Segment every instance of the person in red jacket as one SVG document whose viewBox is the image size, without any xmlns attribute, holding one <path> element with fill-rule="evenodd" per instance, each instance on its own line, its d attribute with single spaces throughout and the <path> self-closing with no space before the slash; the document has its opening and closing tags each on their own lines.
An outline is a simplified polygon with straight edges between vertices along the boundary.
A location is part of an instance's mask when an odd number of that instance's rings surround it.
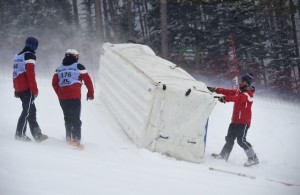
<svg viewBox="0 0 300 195">
<path fill-rule="evenodd" d="M 52 85 L 59 99 L 60 104 L 63 111 L 65 123 L 66 133 L 66 141 L 70 144 L 74 146 L 79 148 L 83 148 L 83 145 L 80 143 L 81 139 L 81 127 L 82 123 L 80 119 L 81 107 L 81 92 L 82 80 L 86 86 L 88 90 L 87 96 L 87 100 L 94 100 L 94 90 L 92 81 L 86 69 L 82 64 L 78 63 L 79 54 L 75 49 L 70 49 L 65 52 L 65 56 L 61 65 L 57 68 L 52 80 Z"/>
<path fill-rule="evenodd" d="M 49 137 L 43 134 L 42 134 L 39 126 L 36 119 L 36 108 L 34 102 L 38 95 L 38 90 L 36 81 L 35 76 L 35 67 L 36 59 L 35 52 L 38 46 L 38 40 L 34 37 L 28 37 L 26 40 L 24 49 L 20 53 L 16 55 L 14 59 L 13 76 L 13 83 L 15 91 L 15 97 L 21 99 L 23 109 L 18 121 L 15 137 L 16 140 L 27 141 L 32 141 L 26 134 L 27 123 L 29 123 L 30 130 L 33 137 L 37 142 L 40 142 L 47 139 Z"/>
<path fill-rule="evenodd" d="M 247 132 L 251 124 L 252 111 L 251 110 L 253 102 L 253 98 L 255 89 L 251 84 L 253 79 L 253 74 L 249 73 L 241 77 L 241 81 L 239 85 L 239 89 L 235 90 L 211 87 L 207 87 L 211 92 L 215 92 L 219 94 L 225 95 L 219 97 L 219 101 L 223 103 L 230 102 L 234 102 L 233 114 L 232 115 L 232 120 L 228 130 L 227 135 L 225 138 L 226 142 L 220 154 L 212 154 L 212 156 L 218 159 L 224 159 L 227 161 L 234 145 L 235 139 L 237 139 L 239 146 L 243 148 L 248 158 L 248 159 L 244 166 L 251 166 L 259 163 L 257 156 L 253 149 L 251 144 L 246 140 Z"/>
</svg>

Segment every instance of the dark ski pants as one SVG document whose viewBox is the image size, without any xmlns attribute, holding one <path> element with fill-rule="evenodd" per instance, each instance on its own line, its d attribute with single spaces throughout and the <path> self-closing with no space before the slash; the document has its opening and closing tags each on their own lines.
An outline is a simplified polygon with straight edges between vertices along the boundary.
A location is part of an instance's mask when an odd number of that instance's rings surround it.
<svg viewBox="0 0 300 195">
<path fill-rule="evenodd" d="M 36 119 L 36 110 L 37 112 L 34 102 L 34 97 L 30 90 L 26 90 L 28 91 L 17 92 L 17 94 L 16 94 L 20 99 L 22 102 L 22 107 L 23 109 L 18 121 L 16 132 L 17 137 L 18 136 L 22 136 L 25 135 L 27 127 L 27 121 L 29 124 L 30 129 L 32 136 L 35 138 L 33 139 L 38 139 L 39 136 L 40 138 L 41 132 L 41 131 Z"/>
<path fill-rule="evenodd" d="M 66 131 L 66 141 L 75 140 L 80 141 L 81 139 L 81 125 L 82 123 L 80 119 L 81 109 L 81 100 L 79 99 L 72 99 L 68 100 L 60 100 L 60 104 L 64 114 L 65 125 Z"/>
<path fill-rule="evenodd" d="M 234 145 L 235 139 L 237 139 L 237 141 L 240 147 L 242 147 L 245 151 L 252 148 L 252 145 L 248 142 L 246 140 L 247 132 L 249 127 L 245 124 L 237 124 L 231 123 L 228 130 L 227 135 L 225 138 L 226 142 L 221 152 L 221 156 L 223 156 L 226 160 L 228 159 Z"/>
</svg>

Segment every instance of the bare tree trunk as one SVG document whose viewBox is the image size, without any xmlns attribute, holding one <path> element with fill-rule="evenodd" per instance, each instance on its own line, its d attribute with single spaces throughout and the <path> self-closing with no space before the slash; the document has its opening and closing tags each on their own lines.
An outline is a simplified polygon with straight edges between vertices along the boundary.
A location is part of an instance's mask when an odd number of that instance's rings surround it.
<svg viewBox="0 0 300 195">
<path fill-rule="evenodd" d="M 109 21 L 108 16 L 107 1 L 105 0 L 103 0 L 103 6 L 104 20 L 105 24 L 104 25 L 105 33 L 105 37 L 108 41 L 112 41 L 111 38 L 111 36 L 109 28 Z"/>
<path fill-rule="evenodd" d="M 140 3 L 139 0 L 136 0 L 137 5 L 138 9 L 139 19 L 140 17 L 140 24 L 142 32 L 142 36 L 144 37 L 145 35 L 143 23 L 143 19 L 140 7 Z"/>
<path fill-rule="evenodd" d="M 290 6 L 291 14 L 292 28 L 294 41 L 295 47 L 294 45 L 295 49 L 295 53 L 296 57 L 299 57 L 299 51 L 298 44 L 297 35 L 295 21 L 295 15 L 294 17 L 295 13 L 294 14 L 295 9 L 294 4 L 292 0 L 290 0 Z"/>
<path fill-rule="evenodd" d="M 298 43 L 297 32 L 295 22 L 295 18 L 294 14 L 295 8 L 293 1 L 294 0 L 290 0 L 290 6 L 291 14 L 292 28 L 294 40 L 295 56 L 295 57 L 299 58 L 299 47 Z M 300 78 L 300 64 L 298 63 L 297 62 L 298 73 L 299 77 L 298 75 L 298 81 Z M 297 79 L 296 81 L 296 85 L 298 86 Z"/>
<path fill-rule="evenodd" d="M 112 28 L 113 34 L 113 40 L 116 41 L 118 40 L 118 37 L 117 22 L 115 14 L 114 5 L 113 7 L 113 2 L 112 0 L 108 0 L 109 11 L 110 15 Z"/>
<path fill-rule="evenodd" d="M 168 34 L 167 27 L 167 0 L 160 0 L 160 9 L 161 27 L 161 45 L 162 57 L 165 57 L 163 58 L 168 59 L 168 37 L 167 32 Z"/>
<path fill-rule="evenodd" d="M 95 12 L 96 28 L 96 36 L 99 41 L 102 42 L 104 41 L 103 24 L 102 9 L 101 0 L 95 0 Z"/>
<path fill-rule="evenodd" d="M 263 74 L 264 85 L 266 86 L 268 84 L 267 81 L 266 71 L 264 63 L 264 61 L 262 58 L 260 59 L 262 68 Z"/>
<path fill-rule="evenodd" d="M 300 17 L 300 0 L 298 0 L 298 9 L 299 19 Z"/>
<path fill-rule="evenodd" d="M 75 26 L 78 30 L 79 27 L 79 22 L 78 9 L 77 0 L 72 0 L 73 10 L 74 14 L 74 18 Z"/>
<path fill-rule="evenodd" d="M 132 40 L 133 36 L 133 25 L 132 10 L 132 0 L 127 0 L 127 11 L 128 27 L 128 37 L 126 37 L 130 40 Z"/>
<path fill-rule="evenodd" d="M 147 4 L 146 0 L 143 0 L 142 10 L 143 14 L 144 26 L 145 31 L 145 35 L 147 36 L 149 35 L 148 26 L 147 17 L 146 17 L 148 10 Z"/>
<path fill-rule="evenodd" d="M 147 0 L 144 0 L 144 4 L 146 13 L 148 13 L 148 9 L 149 11 L 148 7 Z M 299 0 L 299 1 L 300 1 L 300 0 Z"/>
<path fill-rule="evenodd" d="M 90 33 L 93 32 L 93 25 L 92 10 L 92 0 L 85 0 L 84 2 L 86 9 L 86 13 L 87 11 L 86 15 L 87 25 Z"/>
</svg>

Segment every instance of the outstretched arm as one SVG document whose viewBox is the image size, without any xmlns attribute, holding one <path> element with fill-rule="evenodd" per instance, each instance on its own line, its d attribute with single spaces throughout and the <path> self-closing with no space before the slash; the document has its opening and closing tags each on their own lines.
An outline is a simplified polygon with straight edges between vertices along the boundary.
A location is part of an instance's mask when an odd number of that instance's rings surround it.
<svg viewBox="0 0 300 195">
<path fill-rule="evenodd" d="M 235 89 L 230 89 L 220 88 L 216 88 L 215 92 L 219 94 L 233 96 L 237 93 L 237 90 Z"/>
</svg>

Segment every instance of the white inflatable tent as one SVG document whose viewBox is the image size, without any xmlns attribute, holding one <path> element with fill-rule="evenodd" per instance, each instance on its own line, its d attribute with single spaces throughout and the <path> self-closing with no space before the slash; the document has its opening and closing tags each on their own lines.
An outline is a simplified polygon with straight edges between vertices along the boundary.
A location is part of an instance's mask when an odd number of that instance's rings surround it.
<svg viewBox="0 0 300 195">
<path fill-rule="evenodd" d="M 99 71 L 100 75 L 100 96 L 118 121 L 124 130 L 137 146 L 168 155 L 176 158 L 194 162 L 201 162 L 204 160 L 206 125 L 209 116 L 216 103 L 212 95 L 207 89 L 205 84 L 196 80 L 185 71 L 174 64 L 157 56 L 148 46 L 139 44 L 118 44 L 104 43 L 100 60 L 100 67 Z"/>
</svg>

